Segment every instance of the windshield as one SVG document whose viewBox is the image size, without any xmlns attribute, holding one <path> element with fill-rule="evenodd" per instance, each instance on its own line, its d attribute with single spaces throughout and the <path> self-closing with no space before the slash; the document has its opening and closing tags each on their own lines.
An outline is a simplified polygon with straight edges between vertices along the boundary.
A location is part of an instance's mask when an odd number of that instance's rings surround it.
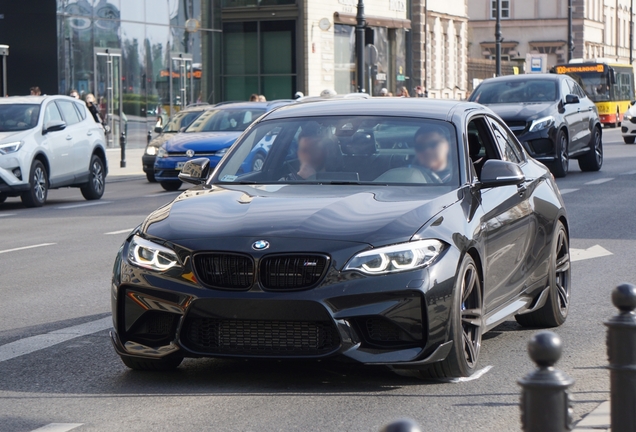
<svg viewBox="0 0 636 432">
<path fill-rule="evenodd" d="M 486 81 L 479 85 L 470 98 L 471 101 L 483 104 L 497 104 L 539 102 L 557 101 L 559 95 L 556 81 L 552 80 L 531 79 L 521 80 L 517 80 L 504 81 L 500 80 Z"/>
<path fill-rule="evenodd" d="M 211 183 L 286 184 L 290 183 L 307 184 L 352 184 L 458 186 L 459 180 L 457 141 L 455 127 L 450 123 L 438 120 L 360 116 L 334 116 L 296 119 L 272 120 L 260 123 L 238 142 L 211 179 Z"/>
<path fill-rule="evenodd" d="M 2 104 L 0 107 L 0 132 L 19 131 L 27 130 L 37 126 L 40 109 L 40 104 Z"/>
<path fill-rule="evenodd" d="M 255 120 L 265 113 L 265 109 L 249 108 L 241 109 L 221 109 L 205 110 L 186 130 L 187 133 L 194 132 L 233 131 L 243 131 Z"/>
<path fill-rule="evenodd" d="M 162 131 L 165 133 L 175 133 L 188 126 L 200 115 L 201 115 L 202 111 L 186 111 L 184 112 L 180 112 L 174 116 L 172 118 Z"/>
</svg>

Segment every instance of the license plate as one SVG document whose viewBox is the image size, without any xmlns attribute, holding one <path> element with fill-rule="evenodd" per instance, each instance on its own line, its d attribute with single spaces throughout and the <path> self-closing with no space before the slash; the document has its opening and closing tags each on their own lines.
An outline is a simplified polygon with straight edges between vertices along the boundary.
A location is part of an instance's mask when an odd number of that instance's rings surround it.
<svg viewBox="0 0 636 432">
<path fill-rule="evenodd" d="M 176 167 L 175 169 L 177 170 L 181 170 L 184 166 L 186 162 L 184 161 L 182 162 L 177 162 Z"/>
</svg>

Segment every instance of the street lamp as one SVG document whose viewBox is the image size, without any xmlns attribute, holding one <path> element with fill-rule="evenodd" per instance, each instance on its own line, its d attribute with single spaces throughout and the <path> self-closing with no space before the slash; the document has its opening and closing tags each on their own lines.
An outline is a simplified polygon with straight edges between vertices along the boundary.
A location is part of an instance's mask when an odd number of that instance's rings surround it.
<svg viewBox="0 0 636 432">
<path fill-rule="evenodd" d="M 356 67 L 357 77 L 357 92 L 361 93 L 365 93 L 364 84 L 364 70 L 365 62 L 364 55 L 365 33 L 365 26 L 366 26 L 364 14 L 364 4 L 363 0 L 358 0 L 357 6 L 356 23 L 356 36 L 355 41 L 356 47 L 356 57 L 357 63 Z"/>
<path fill-rule="evenodd" d="M 633 62 L 633 40 L 634 34 L 633 29 L 634 31 L 633 25 L 634 27 L 633 14 L 633 0 L 631 0 L 630 3 L 630 17 L 629 38 L 629 54 L 630 64 L 634 63 Z"/>
<path fill-rule="evenodd" d="M 574 47 L 573 34 L 573 9 L 572 0 L 568 0 L 568 26 L 567 30 L 568 34 L 568 62 L 572 60 L 573 56 Z"/>
<path fill-rule="evenodd" d="M 495 37 L 495 44 L 496 66 L 496 76 L 502 76 L 501 67 L 501 41 L 502 37 L 501 26 L 501 0 L 496 0 L 496 14 Z"/>
</svg>

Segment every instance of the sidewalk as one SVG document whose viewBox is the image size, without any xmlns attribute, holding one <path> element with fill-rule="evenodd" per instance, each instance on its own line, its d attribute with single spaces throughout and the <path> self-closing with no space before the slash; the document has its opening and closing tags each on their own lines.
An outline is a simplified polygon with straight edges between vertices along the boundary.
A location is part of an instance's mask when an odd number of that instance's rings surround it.
<svg viewBox="0 0 636 432">
<path fill-rule="evenodd" d="M 119 148 L 108 148 L 106 152 L 108 167 L 107 183 L 132 179 L 143 178 L 145 177 L 141 158 L 145 150 L 144 148 L 128 149 L 126 151 L 126 168 L 120 168 L 121 152 Z"/>
<path fill-rule="evenodd" d="M 594 431 L 599 432 L 610 432 L 610 401 L 606 401 L 601 404 L 594 410 L 585 416 L 575 427 L 574 432 L 590 432 Z"/>
</svg>

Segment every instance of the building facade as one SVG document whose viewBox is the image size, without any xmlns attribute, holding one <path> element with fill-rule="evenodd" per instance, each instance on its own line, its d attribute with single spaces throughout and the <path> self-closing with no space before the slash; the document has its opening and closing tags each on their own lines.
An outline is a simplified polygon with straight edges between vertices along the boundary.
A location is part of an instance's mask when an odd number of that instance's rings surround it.
<svg viewBox="0 0 636 432">
<path fill-rule="evenodd" d="M 548 62 L 550 66 L 567 62 L 568 20 L 568 0 L 501 0 L 502 54 L 502 59 L 523 61 L 527 53 L 544 53 L 548 55 Z M 630 0 L 573 0 L 573 25 L 574 47 L 573 58 L 607 58 L 622 62 L 629 62 L 630 24 Z M 471 0 L 468 6 L 469 22 L 469 54 L 471 58 L 482 59 L 495 59 L 495 36 L 496 0 Z"/>
<path fill-rule="evenodd" d="M 412 46 L 413 64 L 413 79 L 414 85 L 421 85 L 427 89 L 429 97 L 436 98 L 453 98 L 458 99 L 466 97 L 467 87 L 468 22 L 468 4 L 474 0 L 413 0 L 412 9 L 413 42 Z"/>
</svg>

